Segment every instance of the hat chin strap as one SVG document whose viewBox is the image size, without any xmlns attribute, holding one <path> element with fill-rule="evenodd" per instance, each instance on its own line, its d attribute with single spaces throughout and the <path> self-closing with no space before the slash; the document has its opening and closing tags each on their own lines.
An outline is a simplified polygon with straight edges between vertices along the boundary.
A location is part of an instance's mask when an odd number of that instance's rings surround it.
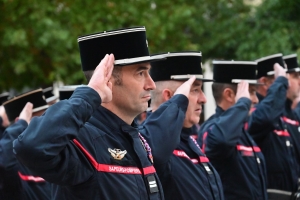
<svg viewBox="0 0 300 200">
<path fill-rule="evenodd" d="M 115 60 L 114 63 L 116 65 L 123 65 L 139 62 L 148 61 L 150 62 L 151 60 L 158 59 L 163 59 L 166 57 L 160 56 L 141 56 L 143 57 L 131 58 L 125 59 Z"/>
<path fill-rule="evenodd" d="M 275 71 L 271 71 L 267 72 L 267 75 L 274 75 L 275 73 Z M 287 71 L 287 69 L 283 69 L 286 71 Z"/>
<path fill-rule="evenodd" d="M 297 68 L 289 69 L 286 71 L 291 72 L 300 72 L 300 68 L 298 66 Z"/>
<path fill-rule="evenodd" d="M 243 79 L 232 79 L 232 81 L 230 82 L 235 83 L 239 83 L 243 81 L 247 82 L 251 84 L 257 84 L 257 80 L 253 80 Z"/>
<path fill-rule="evenodd" d="M 49 105 L 45 105 L 43 106 L 39 106 L 41 107 L 34 108 L 32 112 L 34 113 L 45 109 L 49 108 Z"/>
<path fill-rule="evenodd" d="M 171 79 L 176 79 L 174 80 L 179 79 L 188 79 L 192 77 L 192 76 L 196 76 L 194 77 L 202 79 L 203 77 L 203 75 L 197 74 L 189 74 L 185 75 L 171 75 Z"/>
</svg>

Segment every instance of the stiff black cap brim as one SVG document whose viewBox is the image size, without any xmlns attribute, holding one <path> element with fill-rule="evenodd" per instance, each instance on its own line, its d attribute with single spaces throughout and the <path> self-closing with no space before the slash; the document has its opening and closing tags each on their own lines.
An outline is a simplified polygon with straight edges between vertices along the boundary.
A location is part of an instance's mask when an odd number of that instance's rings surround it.
<svg viewBox="0 0 300 200">
<path fill-rule="evenodd" d="M 127 59 L 121 61 L 121 62 L 117 60 L 116 59 L 114 66 L 124 66 L 136 64 L 142 63 L 153 62 L 164 60 L 166 60 L 166 58 L 164 57 L 151 57 L 150 55 L 150 58 L 141 58 Z"/>
</svg>

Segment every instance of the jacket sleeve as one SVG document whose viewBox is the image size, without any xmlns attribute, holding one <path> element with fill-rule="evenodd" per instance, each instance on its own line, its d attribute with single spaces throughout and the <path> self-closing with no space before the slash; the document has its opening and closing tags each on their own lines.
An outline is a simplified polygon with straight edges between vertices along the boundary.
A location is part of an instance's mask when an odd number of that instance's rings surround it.
<svg viewBox="0 0 300 200">
<path fill-rule="evenodd" d="M 249 133 L 253 138 L 256 141 L 263 139 L 266 135 L 273 131 L 275 127 L 274 125 L 279 121 L 280 117 L 284 110 L 285 103 L 288 86 L 288 82 L 287 78 L 283 77 L 278 77 L 275 81 L 270 87 L 267 92 L 267 96 L 257 105 L 255 109 L 252 113 L 249 119 L 249 123 L 248 130 Z"/>
<path fill-rule="evenodd" d="M 7 128 L 6 128 L 0 141 L 0 165 L 4 167 L 7 170 L 11 169 L 17 166 L 18 162 L 13 152 L 13 141 L 25 130 L 28 125 L 26 121 L 24 120 L 18 120 L 17 122 Z"/>
<path fill-rule="evenodd" d="M 246 122 L 248 115 L 250 109 L 251 103 L 250 99 L 246 98 L 241 98 L 235 105 L 231 107 L 219 116 L 215 118 L 211 126 L 207 129 L 207 133 L 206 137 L 203 142 L 205 145 L 205 153 L 207 153 L 208 157 L 222 156 L 226 157 L 226 156 L 231 154 L 231 153 L 236 147 L 237 143 L 239 140 L 243 131 L 244 123 Z"/>
<path fill-rule="evenodd" d="M 296 107 L 293 111 L 293 112 L 299 122 L 300 118 L 300 102 L 299 102 Z"/>
<path fill-rule="evenodd" d="M 172 154 L 174 150 L 179 144 L 180 140 L 180 136 L 182 129 L 188 104 L 188 98 L 181 94 L 173 96 L 169 101 L 164 103 L 154 112 L 146 119 L 142 127 L 140 127 L 140 133 L 144 136 L 151 146 L 155 164 L 163 164 L 168 162 L 169 158 Z"/>
<path fill-rule="evenodd" d="M 92 168 L 88 165 L 88 161 L 83 159 L 78 150 L 70 141 L 78 136 L 78 134 L 84 134 L 85 132 L 84 124 L 91 116 L 95 109 L 99 107 L 101 103 L 101 100 L 97 92 L 88 87 L 79 87 L 74 92 L 70 99 L 61 101 L 51 106 L 47 110 L 42 116 L 33 118 L 27 128 L 13 143 L 14 152 L 18 160 L 32 171 L 34 174 L 42 177 L 48 181 L 58 184 L 74 185 L 87 180 L 92 174 Z"/>
<path fill-rule="evenodd" d="M 209 117 L 205 122 L 200 125 L 200 130 L 199 128 L 197 135 L 198 133 L 197 141 L 200 146 L 203 146 L 203 138 L 205 138 L 207 133 L 206 133 L 209 126 L 210 128 L 211 124 L 215 121 L 213 121 L 215 117 L 215 115 L 213 115 Z"/>
</svg>

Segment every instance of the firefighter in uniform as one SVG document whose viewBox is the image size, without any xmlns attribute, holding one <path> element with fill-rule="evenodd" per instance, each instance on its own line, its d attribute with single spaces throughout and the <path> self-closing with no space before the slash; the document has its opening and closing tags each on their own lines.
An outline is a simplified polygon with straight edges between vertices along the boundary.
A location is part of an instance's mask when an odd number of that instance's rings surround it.
<svg viewBox="0 0 300 200">
<path fill-rule="evenodd" d="M 262 153 L 247 131 L 247 122 L 250 108 L 258 102 L 255 91 L 255 87 L 257 83 L 256 78 L 256 71 L 257 63 L 245 61 L 213 61 L 213 78 L 215 82 L 212 84 L 213 95 L 217 104 L 216 112 L 209 123 L 204 128 L 201 132 L 205 133 L 201 137 L 203 141 L 203 150 L 220 175 L 223 185 L 225 199 L 235 199 L 251 200 L 256 199 L 263 200 L 267 200 L 266 185 L 266 180 L 265 161 Z"/>
<path fill-rule="evenodd" d="M 267 172 L 267 183 L 268 199 L 290 199 L 298 189 L 298 175 L 299 165 L 297 161 L 298 157 L 295 147 L 295 143 L 291 134 L 295 128 L 289 112 L 291 112 L 291 104 L 296 92 L 295 89 L 299 88 L 299 81 L 297 76 L 296 82 L 292 71 L 288 70 L 289 75 L 287 79 L 281 54 L 274 54 L 257 60 L 258 64 L 258 71 L 257 76 L 258 80 L 261 84 L 257 90 L 257 95 L 260 101 L 260 102 L 253 110 L 249 122 L 248 131 L 261 149 L 265 157 Z"/>
<path fill-rule="evenodd" d="M 37 174 L 55 184 L 53 188 L 53 199 L 59 199 L 164 199 L 163 190 L 152 162 L 153 160 L 152 151 L 147 140 L 138 131 L 134 119 L 138 114 L 146 110 L 150 96 L 150 90 L 155 89 L 155 85 L 149 74 L 150 66 L 149 62 L 156 60 L 149 56 L 145 27 L 136 27 L 134 28 L 122 29 L 83 36 L 78 38 L 83 71 L 89 81 L 88 86 L 77 87 L 70 99 L 58 102 L 50 107 L 43 116 L 33 119 L 27 128 L 14 143 L 14 148 L 17 158 Z M 114 53 L 110 55 L 103 56 L 108 53 Z M 164 149 L 168 149 L 167 143 Z"/>
<path fill-rule="evenodd" d="M 145 121 L 141 130 L 142 135 L 147 135 L 151 137 L 150 141 L 157 141 L 156 145 L 164 146 L 167 143 L 177 142 L 171 152 L 166 152 L 163 160 L 154 160 L 154 164 L 163 187 L 166 199 L 171 200 L 196 199 L 219 200 L 224 199 L 222 186 L 220 178 L 218 174 L 207 158 L 201 150 L 199 145 L 193 137 L 194 131 L 193 126 L 199 122 L 202 109 L 202 105 L 206 102 L 206 98 L 201 88 L 203 81 L 212 81 L 203 78 L 201 63 L 201 52 L 178 52 L 174 53 L 168 53 L 156 55 L 165 57 L 168 59 L 152 63 L 150 74 L 156 84 L 156 89 L 151 92 L 151 107 L 154 111 Z M 183 98 L 181 104 L 185 105 L 186 113 L 184 118 L 173 120 L 174 116 L 173 108 L 167 112 L 161 113 L 160 110 L 173 98 L 177 96 L 175 91 L 179 86 L 183 84 L 185 80 L 189 79 L 194 74 L 196 79 L 188 93 L 188 100 Z M 165 129 L 159 130 L 150 124 L 160 123 Z M 171 131 L 172 137 L 165 140 L 160 140 L 161 135 L 168 135 Z M 159 157 L 159 152 L 154 149 L 153 154 L 154 158 Z M 159 117 L 151 118 L 155 115 L 159 115 Z M 176 128 L 172 123 L 177 124 Z"/>
<path fill-rule="evenodd" d="M 9 200 L 20 199 L 21 191 L 22 191 L 21 184 L 19 177 L 17 173 L 17 169 L 15 168 L 8 170 L 6 170 L 4 166 L 0 164 L 0 199 L 7 200 Z M 2 105 L 5 101 L 7 101 L 10 95 L 8 92 L 3 92 L 5 93 L 0 94 L 0 140 L 3 136 L 3 134 L 5 130 L 10 124 L 5 109 Z M 2 156 L 1 155 L 0 158 L 0 163 L 2 158 Z"/>
<path fill-rule="evenodd" d="M 38 200 L 42 199 L 44 200 L 51 199 L 51 184 L 40 177 L 36 176 L 28 169 L 21 163 L 18 162 L 13 152 L 13 141 L 25 130 L 28 125 L 30 121 L 32 116 L 38 116 L 42 115 L 45 110 L 49 107 L 44 99 L 43 93 L 42 89 L 38 89 L 21 95 L 13 98 L 5 102 L 3 105 L 4 106 L 10 121 L 17 121 L 6 129 L 0 141 L 0 150 L 1 164 L 8 170 L 14 169 L 14 168 L 18 169 L 18 173 L 22 186 L 22 192 L 21 199 L 30 200 Z"/>
</svg>

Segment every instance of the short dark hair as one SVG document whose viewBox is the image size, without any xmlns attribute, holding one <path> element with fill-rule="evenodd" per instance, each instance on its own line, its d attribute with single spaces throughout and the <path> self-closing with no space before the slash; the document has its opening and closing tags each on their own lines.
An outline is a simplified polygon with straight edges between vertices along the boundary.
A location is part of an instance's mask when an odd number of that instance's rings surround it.
<svg viewBox="0 0 300 200">
<path fill-rule="evenodd" d="M 220 103 L 222 99 L 222 95 L 225 89 L 228 88 L 232 89 L 236 95 L 237 89 L 237 84 L 220 83 L 213 83 L 212 86 L 212 90 L 214 98 L 217 104 L 219 104 Z"/>
<path fill-rule="evenodd" d="M 122 85 L 122 73 L 121 75 L 122 67 L 120 66 L 114 66 L 113 73 L 112 71 L 112 76 L 113 76 L 115 80 L 115 84 L 118 85 Z M 94 71 L 95 70 L 89 70 L 87 71 L 83 71 L 84 74 L 87 81 L 88 83 L 93 75 Z"/>
<path fill-rule="evenodd" d="M 122 66 L 114 66 L 114 68 L 112 72 L 112 78 L 113 76 L 115 80 L 115 84 L 118 85 L 122 85 Z"/>
<path fill-rule="evenodd" d="M 86 71 L 83 71 L 84 74 L 87 81 L 88 82 L 89 82 L 94 72 L 94 70 L 90 70 Z"/>
</svg>

